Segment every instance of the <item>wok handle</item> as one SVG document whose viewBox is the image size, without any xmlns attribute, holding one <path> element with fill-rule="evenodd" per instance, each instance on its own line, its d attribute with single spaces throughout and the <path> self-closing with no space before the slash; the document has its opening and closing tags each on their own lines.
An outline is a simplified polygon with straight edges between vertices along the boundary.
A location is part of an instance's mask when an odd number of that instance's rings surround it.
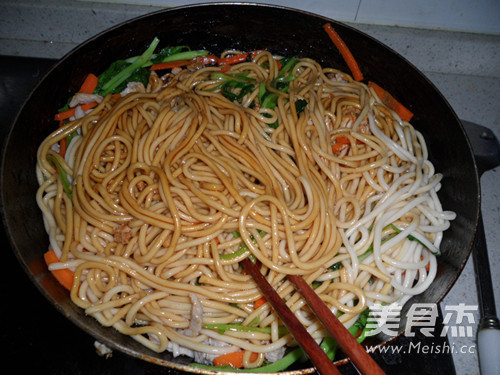
<svg viewBox="0 0 500 375">
<path fill-rule="evenodd" d="M 482 216 L 480 215 L 473 250 L 473 257 L 475 272 L 480 314 L 480 320 L 478 328 L 477 341 L 479 361 L 482 375 L 496 374 L 500 374 L 500 355 L 498 355 L 498 349 L 500 346 L 500 323 L 496 315 L 496 308 L 490 270 L 489 262 Z"/>
<path fill-rule="evenodd" d="M 480 214 L 472 253 L 474 265 L 480 315 L 482 320 L 487 320 L 497 316 L 496 307 L 493 288 L 487 248 L 483 223 L 482 217 Z"/>
<path fill-rule="evenodd" d="M 496 374 L 500 374 L 500 355 L 498 355 L 498 349 L 500 346 L 500 322 L 497 315 L 491 276 L 486 240 L 482 215 L 479 215 L 478 224 L 472 253 L 476 280 L 480 317 L 477 336 L 478 356 L 482 375 Z M 500 149 L 498 140 L 491 130 L 483 126 L 462 120 L 462 123 L 466 130 L 472 146 L 478 170 L 480 176 L 485 172 L 500 165 Z"/>
</svg>

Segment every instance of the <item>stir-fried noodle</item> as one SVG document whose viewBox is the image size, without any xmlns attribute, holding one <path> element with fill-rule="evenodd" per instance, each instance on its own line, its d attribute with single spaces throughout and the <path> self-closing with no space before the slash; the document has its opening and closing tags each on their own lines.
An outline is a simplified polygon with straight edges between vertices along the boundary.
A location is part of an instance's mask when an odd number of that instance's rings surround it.
<svg viewBox="0 0 500 375">
<path fill-rule="evenodd" d="M 238 262 L 251 255 L 260 263 L 262 272 L 317 341 L 328 334 L 287 279 L 285 274 L 300 274 L 315 287 L 316 292 L 348 328 L 363 311 L 374 303 L 404 303 L 413 295 L 422 293 L 435 278 L 442 234 L 455 214 L 443 210 L 437 196 L 442 176 L 434 171 L 422 134 L 381 103 L 370 87 L 333 68 L 323 68 L 311 59 L 300 59 L 291 71 L 287 91 L 274 88 L 281 66 L 269 52 L 261 52 L 251 61 L 233 65 L 227 73 L 216 75 L 220 67 L 181 70 L 161 78 L 153 73 L 145 92 L 133 92 L 121 98 L 108 94 L 89 114 L 67 123 L 44 140 L 38 151 L 37 174 L 40 185 L 37 197 L 51 245 L 60 260 L 51 269 L 70 268 L 75 274 L 70 299 L 105 326 L 111 326 L 157 352 L 166 350 L 194 355 L 196 360 L 210 362 L 215 356 L 244 349 L 259 354 L 255 362 L 245 359 L 248 368 L 281 357 L 285 347 L 297 345 L 268 304 L 254 305 L 263 295 Z M 221 91 L 221 76 L 238 77 L 253 84 L 239 100 L 229 100 Z M 274 109 L 264 108 L 260 90 L 264 88 L 277 100 Z M 74 134 L 63 158 L 57 153 L 57 142 Z M 256 327 L 260 329 L 216 329 L 228 325 Z M 66 174 L 72 190 L 68 195 L 60 175 Z M 58 172 L 52 160 L 56 160 L 65 173 Z"/>
</svg>

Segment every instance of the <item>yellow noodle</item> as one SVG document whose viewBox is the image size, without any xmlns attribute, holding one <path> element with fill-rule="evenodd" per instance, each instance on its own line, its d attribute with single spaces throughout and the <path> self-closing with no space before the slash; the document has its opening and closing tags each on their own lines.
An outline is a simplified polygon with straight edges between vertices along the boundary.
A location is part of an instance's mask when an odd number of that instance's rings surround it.
<svg viewBox="0 0 500 375">
<path fill-rule="evenodd" d="M 70 121 L 49 135 L 40 145 L 37 157 L 37 177 L 40 185 L 37 197 L 51 245 L 61 262 L 52 269 L 69 267 L 75 275 L 70 299 L 105 326 L 111 326 L 156 351 L 172 350 L 172 344 L 213 356 L 245 349 L 244 366 L 261 366 L 268 353 L 296 343 L 289 334 L 280 337 L 278 328 L 283 324 L 267 303 L 256 309 L 253 303 L 263 296 L 249 275 L 244 273 L 239 261 L 251 255 L 257 259 L 264 275 L 317 340 L 327 334 L 301 296 L 286 279 L 286 274 L 301 274 L 333 312 L 341 312 L 340 320 L 347 325 L 353 324 L 359 314 L 374 303 L 402 301 L 428 287 L 435 275 L 435 258 L 426 247 L 407 238 L 409 234 L 420 236 L 438 250 L 442 236 L 434 231 L 425 232 L 422 228 L 447 227 L 454 213 L 443 212 L 435 194 L 441 175 L 435 175 L 422 135 L 408 123 L 397 120 L 366 85 L 333 68 L 323 68 L 312 59 L 302 59 L 293 67 L 287 93 L 274 86 L 280 67 L 278 60 L 265 50 L 246 62 L 232 66 L 227 75 L 241 74 L 255 81 L 254 89 L 238 101 L 229 100 L 221 93 L 220 82 L 213 75 L 219 68 L 186 69 L 160 77 L 153 72 L 147 89 L 118 98 L 108 94 L 87 116 Z M 223 334 L 202 324 L 230 324 L 255 325 L 266 332 L 230 332 Z M 56 158 L 71 180 L 72 197 L 67 196 L 56 168 L 47 159 L 47 154 Z M 275 109 L 259 107 L 259 84 L 278 96 Z M 79 134 L 64 159 L 56 152 L 60 141 L 75 131 Z M 349 143 L 337 153 L 332 147 L 338 137 L 345 137 Z M 407 270 L 419 280 L 415 287 L 401 276 Z M 298 114 L 295 104 L 300 99 L 308 103 L 303 112 Z M 250 352 L 260 353 L 256 361 L 250 362 Z"/>
</svg>

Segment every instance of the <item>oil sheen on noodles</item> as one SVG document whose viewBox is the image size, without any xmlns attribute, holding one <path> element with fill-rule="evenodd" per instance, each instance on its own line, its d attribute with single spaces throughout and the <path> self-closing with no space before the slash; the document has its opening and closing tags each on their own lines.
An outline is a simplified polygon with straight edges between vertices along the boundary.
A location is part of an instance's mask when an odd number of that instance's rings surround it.
<svg viewBox="0 0 500 375">
<path fill-rule="evenodd" d="M 434 171 L 422 134 L 383 105 L 367 85 L 355 81 L 348 75 L 304 57 L 294 66 L 288 92 L 274 91 L 278 96 L 276 109 L 261 108 L 257 100 L 262 82 L 272 92 L 271 82 L 278 76 L 279 64 L 269 52 L 263 52 L 225 72 L 233 76 L 239 72 L 257 83 L 238 103 L 224 97 L 213 74 L 221 68 L 212 67 L 166 75 L 163 80 L 153 73 L 147 89 L 118 98 L 108 95 L 88 115 L 68 123 L 45 139 L 38 149 L 37 174 L 40 186 L 37 196 L 52 248 L 61 260 L 50 268 L 70 268 L 75 276 L 70 299 L 105 326 L 111 326 L 157 352 L 168 350 L 193 356 L 197 362 L 210 363 L 214 357 L 243 349 L 259 355 L 253 362 L 245 356 L 245 366 L 252 367 L 281 358 L 286 347 L 296 345 L 291 335 L 282 330 L 282 324 L 267 303 L 255 308 L 254 302 L 263 296 L 238 262 L 251 254 L 261 265 L 261 270 L 317 341 L 328 335 L 284 275 L 301 274 L 347 327 L 353 324 L 361 312 L 375 303 L 404 303 L 413 295 L 422 293 L 435 279 L 440 242 L 455 213 L 444 211 L 437 196 L 442 176 Z M 57 159 L 67 174 L 72 187 L 71 199 L 66 193 L 54 165 L 47 160 L 47 154 Z M 79 134 L 70 142 L 64 160 L 54 150 L 54 144 L 75 131 Z M 250 331 L 209 329 L 214 324 L 235 324 L 264 328 Z M 295 104 L 300 100 L 308 103 L 300 114 Z"/>
</svg>

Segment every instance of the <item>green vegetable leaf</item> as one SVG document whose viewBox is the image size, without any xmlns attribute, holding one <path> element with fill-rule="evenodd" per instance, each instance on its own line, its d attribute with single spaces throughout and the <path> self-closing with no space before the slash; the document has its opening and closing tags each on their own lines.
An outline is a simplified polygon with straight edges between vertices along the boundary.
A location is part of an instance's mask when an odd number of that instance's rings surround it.
<svg viewBox="0 0 500 375">
<path fill-rule="evenodd" d="M 250 83 L 247 83 L 235 81 L 229 81 L 222 84 L 221 91 L 223 95 L 227 98 L 232 101 L 236 101 L 242 98 L 254 89 L 254 85 Z"/>
<path fill-rule="evenodd" d="M 211 74 L 211 79 L 221 81 L 221 84 L 214 89 L 220 88 L 223 95 L 227 98 L 232 101 L 236 101 L 242 98 L 253 90 L 255 86 L 255 79 L 248 77 L 249 72 L 238 73 L 233 75 L 231 75 L 224 73 L 216 72 Z"/>
<path fill-rule="evenodd" d="M 136 72 L 142 68 L 149 72 L 147 69 L 143 68 L 143 65 L 148 62 L 159 42 L 159 38 L 155 38 L 143 54 L 130 63 L 124 60 L 119 60 L 111 64 L 107 70 L 99 76 L 99 84 L 95 92 L 103 96 L 113 92 L 118 92 L 119 88 L 122 83 L 130 82 L 131 75 L 136 79 L 138 79 L 137 73 L 140 77 L 144 77 L 146 71 Z"/>
<path fill-rule="evenodd" d="M 97 94 L 102 95 L 104 92 L 103 86 L 128 66 L 131 65 L 124 60 L 117 60 L 110 65 L 105 71 L 98 76 L 98 85 L 95 91 Z"/>
<path fill-rule="evenodd" d="M 121 72 L 125 69 L 130 66 L 126 61 L 122 60 L 118 60 L 111 64 L 109 68 L 99 76 L 99 83 L 95 91 L 97 94 L 105 96 L 106 90 L 102 87 L 108 82 L 115 76 Z M 129 82 L 140 82 L 147 86 L 149 79 L 151 73 L 149 69 L 142 67 L 138 67 L 135 71 L 131 73 L 127 79 L 116 86 L 108 93 L 119 93 L 124 90 Z"/>
<path fill-rule="evenodd" d="M 338 262 L 329 267 L 330 270 L 334 271 L 338 270 L 342 268 L 342 263 L 340 262 Z"/>
<path fill-rule="evenodd" d="M 287 73 L 292 70 L 299 61 L 297 58 L 293 57 L 285 57 L 280 60 L 282 67 L 279 72 L 278 74 L 278 78 L 283 76 Z"/>
<path fill-rule="evenodd" d="M 307 105 L 308 104 L 306 100 L 302 99 L 298 99 L 295 104 L 297 115 L 300 115 L 305 109 Z"/>
</svg>

